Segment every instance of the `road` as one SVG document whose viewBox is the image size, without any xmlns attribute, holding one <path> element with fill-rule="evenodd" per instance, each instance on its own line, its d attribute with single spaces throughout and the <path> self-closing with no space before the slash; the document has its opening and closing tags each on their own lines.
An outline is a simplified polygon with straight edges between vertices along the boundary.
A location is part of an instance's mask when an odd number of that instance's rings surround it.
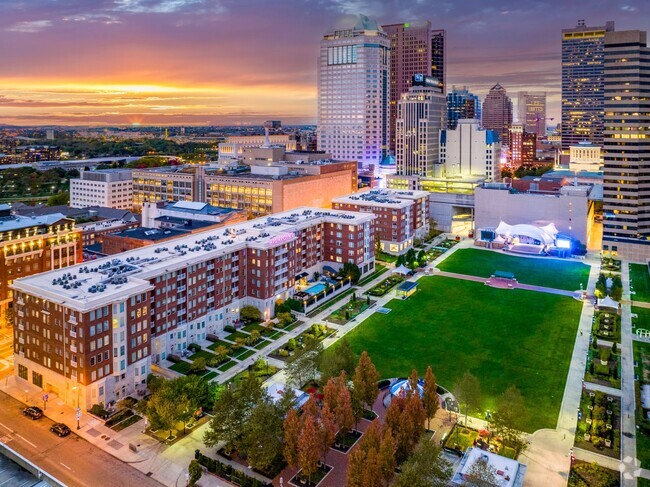
<svg viewBox="0 0 650 487">
<path fill-rule="evenodd" d="M 45 417 L 34 421 L 22 415 L 23 404 L 0 391 L 0 440 L 41 468 L 71 487 L 89 487 L 116 486 L 161 487 L 161 484 L 134 468 L 120 461 L 74 434 L 60 438 L 49 431 L 52 421 Z"/>
<path fill-rule="evenodd" d="M 13 328 L 0 327 L 0 379 L 4 378 L 7 375 L 13 374 Z"/>
</svg>

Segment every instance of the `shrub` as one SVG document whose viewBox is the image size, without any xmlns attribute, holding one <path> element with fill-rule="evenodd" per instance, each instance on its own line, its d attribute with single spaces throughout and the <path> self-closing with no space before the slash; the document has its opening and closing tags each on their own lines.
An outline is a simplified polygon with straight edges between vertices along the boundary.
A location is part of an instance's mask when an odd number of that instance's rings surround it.
<svg viewBox="0 0 650 487">
<path fill-rule="evenodd" d="M 302 301 L 295 299 L 287 299 L 284 304 L 292 310 L 294 311 L 303 312 L 303 305 Z"/>
<path fill-rule="evenodd" d="M 169 354 L 167 357 L 167 360 L 173 363 L 176 363 L 181 361 L 181 358 L 177 355 L 173 354 Z"/>
<path fill-rule="evenodd" d="M 285 347 L 287 351 L 294 351 L 296 348 L 296 342 L 295 338 L 290 338 L 292 339 L 289 339 Z"/>
<path fill-rule="evenodd" d="M 281 357 L 287 357 L 289 356 L 289 352 L 285 349 L 283 348 L 279 350 L 278 355 Z"/>
<path fill-rule="evenodd" d="M 224 325 L 224 331 L 229 333 L 233 333 L 236 332 L 236 328 L 234 326 L 230 325 L 226 325 L 225 327 Z"/>
<path fill-rule="evenodd" d="M 201 350 L 201 346 L 195 343 L 192 343 L 188 345 L 188 349 L 192 352 L 195 353 Z"/>
<path fill-rule="evenodd" d="M 594 437 L 592 442 L 595 448 L 602 448 L 604 444 L 604 440 L 602 438 L 598 437 Z"/>
<path fill-rule="evenodd" d="M 600 358 L 601 361 L 606 362 L 611 358 L 611 350 L 607 349 L 601 349 L 599 354 Z"/>
<path fill-rule="evenodd" d="M 107 418 L 109 413 L 108 412 L 103 406 L 102 404 L 96 404 L 91 407 L 90 412 L 90 413 L 103 419 Z"/>
</svg>

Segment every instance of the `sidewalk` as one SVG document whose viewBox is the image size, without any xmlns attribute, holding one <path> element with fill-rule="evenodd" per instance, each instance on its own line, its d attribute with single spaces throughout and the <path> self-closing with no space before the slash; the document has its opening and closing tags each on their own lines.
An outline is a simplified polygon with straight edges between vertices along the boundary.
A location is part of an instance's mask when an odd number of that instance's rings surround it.
<svg viewBox="0 0 650 487">
<path fill-rule="evenodd" d="M 0 389 L 21 402 L 41 407 L 47 417 L 56 422 L 62 422 L 69 426 L 73 432 L 96 447 L 101 449 L 123 462 L 131 465 L 166 486 L 175 487 L 185 486 L 185 474 L 190 461 L 194 458 L 194 449 L 204 448 L 201 440 L 207 423 L 170 447 L 142 433 L 143 420 L 117 433 L 105 426 L 102 421 L 83 411 L 80 421 L 80 430 L 76 429 L 76 409 L 68 406 L 53 393 L 48 393 L 49 399 L 44 409 L 42 399 L 43 390 L 29 383 L 18 383 L 13 375 L 0 382 Z M 198 485 L 205 487 L 230 485 L 212 476 L 204 475 Z M 137 451 L 130 449 L 131 444 Z"/>
</svg>

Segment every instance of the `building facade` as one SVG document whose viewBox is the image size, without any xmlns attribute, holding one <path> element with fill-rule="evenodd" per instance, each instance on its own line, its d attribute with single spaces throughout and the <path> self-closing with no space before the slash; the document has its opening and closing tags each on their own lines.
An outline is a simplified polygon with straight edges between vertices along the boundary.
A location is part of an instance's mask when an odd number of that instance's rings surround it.
<svg viewBox="0 0 650 487">
<path fill-rule="evenodd" d="M 55 269 L 61 269 L 82 262 L 82 241 L 80 231 L 75 228 L 74 220 L 65 217 L 61 213 L 51 215 L 28 217 L 11 215 L 9 205 L 0 205 L 0 307 L 4 308 L 11 304 L 12 298 L 12 291 L 11 286 L 14 280 Z"/>
<path fill-rule="evenodd" d="M 368 213 L 372 213 L 376 218 L 375 223 L 375 237 L 382 252 L 398 255 L 405 253 L 412 248 L 416 239 L 423 239 L 429 231 L 429 194 L 424 191 L 411 191 L 389 190 L 372 190 L 334 199 L 331 205 L 334 209 Z"/>
<path fill-rule="evenodd" d="M 505 89 L 498 83 L 491 88 L 484 101 L 482 109 L 482 126 L 486 129 L 493 130 L 497 132 L 502 145 L 509 145 L 509 130 L 513 120 L 513 111 L 512 102 Z"/>
<path fill-rule="evenodd" d="M 203 169 L 198 167 L 190 167 L 175 166 L 152 169 L 133 170 L 132 176 L 133 210 L 140 211 L 144 202 L 167 201 L 201 201 L 201 192 Z"/>
<path fill-rule="evenodd" d="M 163 228 L 170 227 L 190 221 L 208 222 L 220 225 L 240 223 L 246 221 L 247 217 L 247 211 L 221 207 L 216 207 L 207 203 L 197 202 L 149 202 L 144 204 L 142 211 L 142 226 L 150 228 Z"/>
<path fill-rule="evenodd" d="M 614 31 L 614 22 L 607 22 L 605 26 L 589 27 L 584 20 L 579 20 L 576 28 L 562 29 L 562 119 L 561 123 L 562 149 L 567 152 L 569 147 L 585 140 L 602 146 L 603 140 L 604 97 L 604 39 L 606 33 Z"/>
<path fill-rule="evenodd" d="M 500 180 L 501 174 L 500 159 L 501 145 L 496 131 L 482 129 L 478 121 L 474 119 L 467 120 L 459 120 L 455 130 L 442 130 L 440 138 L 440 162 L 442 166 L 442 177 L 451 178 L 474 178 L 478 177 L 490 181 Z"/>
<path fill-rule="evenodd" d="M 372 214 L 302 208 L 236 225 L 225 231 L 208 231 L 94 261 L 90 264 L 13 281 L 16 298 L 15 354 L 16 376 L 55 393 L 67 403 L 86 409 L 97 403 L 110 404 L 144 389 L 152 366 L 173 353 L 180 354 L 191 343 L 204 343 L 206 334 L 215 333 L 238 320 L 240 307 L 251 304 L 261 310 L 264 320 L 273 317 L 275 301 L 293 297 L 296 276 L 309 276 L 327 266 L 337 269 L 349 261 L 358 264 L 364 276 L 374 271 L 374 218 Z"/>
<path fill-rule="evenodd" d="M 297 141 L 294 135 L 282 134 L 271 134 L 269 135 L 251 135 L 231 136 L 227 137 L 226 141 L 218 144 L 218 152 L 219 150 L 218 161 L 221 163 L 241 159 L 245 149 L 250 148 L 263 146 L 268 143 L 275 146 L 281 146 L 287 151 L 295 151 L 297 148 Z"/>
<path fill-rule="evenodd" d="M 432 30 L 430 21 L 413 21 L 404 23 L 382 25 L 390 40 L 390 150 L 395 154 L 397 145 L 396 125 L 398 117 L 398 104 L 403 94 L 408 92 L 414 75 L 421 74 L 434 77 L 439 80 L 442 93 L 445 89 L 445 30 Z"/>
<path fill-rule="evenodd" d="M 445 98 L 439 86 L 427 86 L 423 80 L 420 86 L 415 85 L 410 88 L 407 93 L 402 94 L 398 104 L 396 127 L 396 173 L 400 175 L 411 175 L 434 176 L 434 166 L 439 163 L 440 151 L 440 130 L 444 128 L 446 107 Z M 415 75 L 415 79 L 428 79 L 422 75 Z"/>
<path fill-rule="evenodd" d="M 70 206 L 74 208 L 83 208 L 91 206 L 96 206 L 130 210 L 133 206 L 132 179 L 132 171 L 123 169 L 121 170 L 106 170 L 82 171 L 79 178 L 70 180 Z"/>
<path fill-rule="evenodd" d="M 509 162 L 514 169 L 522 165 L 534 163 L 536 152 L 536 134 L 526 132 L 524 124 L 512 124 L 510 131 Z"/>
<path fill-rule="evenodd" d="M 604 136 L 603 251 L 607 254 L 617 255 L 621 258 L 645 263 L 650 256 L 650 136 L 647 129 L 650 124 L 650 88 L 647 79 L 650 68 L 650 50 L 647 46 L 647 33 L 642 31 L 634 30 L 605 33 L 605 121 Z"/>
<path fill-rule="evenodd" d="M 455 129 L 459 120 L 464 119 L 474 119 L 481 120 L 482 116 L 481 107 L 481 103 L 479 97 L 469 92 L 466 86 L 460 89 L 453 86 L 452 91 L 447 94 L 447 128 L 451 129 Z"/>
<path fill-rule="evenodd" d="M 569 170 L 574 171 L 584 171 L 597 172 L 602 170 L 602 153 L 600 146 L 586 142 L 582 142 L 578 144 L 570 146 L 569 151 Z"/>
<path fill-rule="evenodd" d="M 373 164 L 377 167 L 387 154 L 390 136 L 389 109 L 390 103 L 389 66 L 390 39 L 376 22 L 363 15 L 357 16 L 348 15 L 337 22 L 324 36 L 320 45 L 320 56 L 318 64 L 318 148 L 332 154 L 335 159 L 354 160 L 366 167 Z"/>
<path fill-rule="evenodd" d="M 523 124 L 525 133 L 534 134 L 539 138 L 546 136 L 546 92 L 525 92 L 523 91 L 518 93 L 518 113 L 519 123 Z"/>
</svg>

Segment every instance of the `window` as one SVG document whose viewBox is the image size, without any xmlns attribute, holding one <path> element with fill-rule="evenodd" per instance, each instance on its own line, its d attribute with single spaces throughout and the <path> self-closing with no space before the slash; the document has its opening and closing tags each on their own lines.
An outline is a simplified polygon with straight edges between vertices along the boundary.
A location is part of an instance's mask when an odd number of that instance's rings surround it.
<svg viewBox="0 0 650 487">
<path fill-rule="evenodd" d="M 32 381 L 35 386 L 42 388 L 43 386 L 43 376 L 39 373 L 38 373 L 34 371 L 32 373 Z"/>
<path fill-rule="evenodd" d="M 18 366 L 18 373 L 19 377 L 25 380 L 29 380 L 27 379 L 28 375 L 28 369 L 24 365 L 20 364 Z"/>
</svg>

